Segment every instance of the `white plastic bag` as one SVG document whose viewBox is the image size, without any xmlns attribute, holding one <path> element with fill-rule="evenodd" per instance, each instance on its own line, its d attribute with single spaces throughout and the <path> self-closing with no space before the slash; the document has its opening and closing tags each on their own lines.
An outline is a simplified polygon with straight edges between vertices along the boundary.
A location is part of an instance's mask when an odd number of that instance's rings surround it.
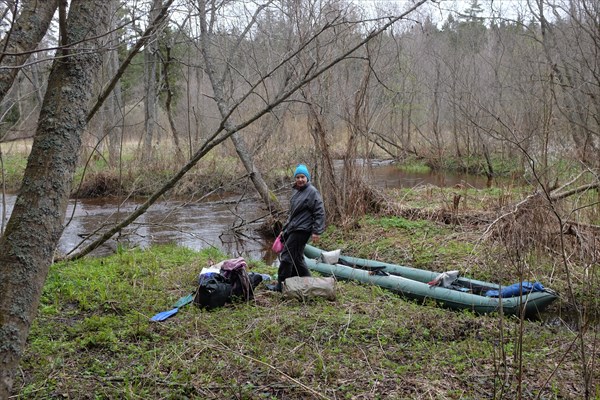
<svg viewBox="0 0 600 400">
<path fill-rule="evenodd" d="M 338 263 L 341 251 L 340 249 L 336 249 L 338 250 L 329 251 L 325 252 L 324 250 L 321 254 L 321 259 L 324 263 L 329 264 L 336 264 Z"/>
<path fill-rule="evenodd" d="M 459 270 L 455 270 L 451 271 L 447 271 L 442 273 L 438 275 L 435 279 L 428 283 L 431 286 L 438 286 L 448 288 L 457 280 L 460 274 Z"/>
</svg>

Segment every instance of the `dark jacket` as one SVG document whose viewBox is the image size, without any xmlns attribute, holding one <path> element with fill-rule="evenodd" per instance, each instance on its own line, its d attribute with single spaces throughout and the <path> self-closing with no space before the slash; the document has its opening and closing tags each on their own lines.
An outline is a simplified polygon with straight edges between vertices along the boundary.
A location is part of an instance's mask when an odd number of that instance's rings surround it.
<svg viewBox="0 0 600 400">
<path fill-rule="evenodd" d="M 284 233 L 288 234 L 295 231 L 305 231 L 320 235 L 325 231 L 325 214 L 323 201 L 317 189 L 308 182 L 300 190 L 295 186 L 293 187 L 294 191 L 290 199 L 290 208 L 288 217 L 283 229 Z"/>
</svg>

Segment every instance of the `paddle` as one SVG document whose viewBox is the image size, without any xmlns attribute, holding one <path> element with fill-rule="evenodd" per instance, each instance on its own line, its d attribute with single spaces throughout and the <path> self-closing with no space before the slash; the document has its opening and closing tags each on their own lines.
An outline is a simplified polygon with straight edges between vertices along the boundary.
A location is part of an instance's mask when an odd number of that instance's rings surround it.
<svg viewBox="0 0 600 400">
<path fill-rule="evenodd" d="M 177 307 L 170 310 L 161 312 L 153 316 L 150 320 L 156 322 L 160 322 L 165 320 L 174 315 L 178 312 L 179 308 L 178 309 Z"/>
<path fill-rule="evenodd" d="M 194 297 L 194 292 L 181 298 L 174 304 L 174 308 L 170 310 L 164 311 L 157 314 L 150 318 L 150 321 L 157 322 L 161 322 L 176 314 L 180 308 L 192 302 Z"/>
<path fill-rule="evenodd" d="M 180 308 L 185 305 L 189 304 L 193 301 L 195 293 L 192 293 L 179 299 L 173 306 L 174 307 Z"/>
</svg>

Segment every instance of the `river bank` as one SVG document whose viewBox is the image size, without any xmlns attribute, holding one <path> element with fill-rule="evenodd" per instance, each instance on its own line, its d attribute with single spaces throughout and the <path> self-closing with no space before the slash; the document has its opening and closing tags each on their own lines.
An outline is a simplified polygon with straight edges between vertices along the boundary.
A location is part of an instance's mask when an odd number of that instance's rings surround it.
<svg viewBox="0 0 600 400">
<path fill-rule="evenodd" d="M 567 399 L 592 398 L 598 391 L 598 298 L 599 284 L 592 259 L 573 235 L 566 237 L 561 249 L 552 216 L 540 212 L 549 208 L 541 203 L 523 213 L 509 212 L 530 196 L 531 188 L 518 186 L 476 188 L 464 181 L 447 187 L 423 182 L 404 188 L 380 186 L 389 208 L 354 219 L 347 225 L 329 226 L 319 246 L 327 249 L 342 248 L 353 255 L 441 271 L 457 269 L 466 275 L 507 285 L 521 279 L 537 280 L 559 292 L 560 298 L 549 311 L 553 317 L 535 321 L 451 312 L 430 305 L 417 305 L 379 288 L 339 282 L 337 301 L 292 302 L 259 287 L 254 301 L 209 312 L 189 306 L 164 323 L 150 323 L 151 315 L 169 309 L 178 298 L 192 291 L 200 268 L 225 258 L 244 255 L 255 271 L 274 275 L 276 270 L 268 256 L 245 251 L 237 253 L 213 244 L 197 250 L 184 245 L 117 245 L 110 249 L 116 254 L 52 265 L 13 397 L 17 398 L 200 398 L 204 399 L 319 398 L 522 398 Z M 205 204 L 172 203 L 168 201 L 149 213 L 129 236 L 153 240 L 160 236 L 155 228 L 167 226 L 183 232 L 198 226 L 215 227 L 218 220 Z M 231 203 L 222 198 L 209 200 L 219 204 L 235 219 L 250 220 L 251 211 L 260 209 L 245 199 Z M 136 204 L 117 202 L 109 214 L 105 203 L 96 206 L 101 218 L 108 222 L 115 208 L 120 212 L 132 211 Z M 74 213 L 93 214 L 93 202 L 82 201 Z M 78 238 L 98 228 L 98 221 L 75 232 Z M 192 211 L 176 221 L 169 219 L 178 209 Z M 202 233 L 193 240 L 205 244 L 209 235 Z M 512 219 L 499 223 L 498 215 L 513 215 Z M 268 248 L 271 239 L 263 238 L 263 245 Z M 227 219 L 226 230 L 234 225 Z"/>
<path fill-rule="evenodd" d="M 114 238 L 94 252 L 95 256 L 112 254 L 118 246 L 147 248 L 152 245 L 172 243 L 198 250 L 209 247 L 215 247 L 230 255 L 242 256 L 274 262 L 274 256 L 270 251 L 271 237 L 263 235 L 255 229 L 268 214 L 259 199 L 244 192 L 217 190 L 211 196 L 191 195 L 164 199 L 154 204 L 144 215 Z M 58 255 L 68 254 L 99 234 L 105 229 L 120 221 L 143 203 L 144 197 L 127 197 L 106 196 L 100 197 L 71 199 L 67 212 L 67 224 L 59 244 Z M 392 188 L 408 188 L 428 186 L 444 188 L 459 185 L 468 188 L 486 188 L 487 179 L 480 176 L 427 170 L 423 171 L 401 170 L 396 164 L 389 162 L 379 162 L 372 166 L 364 166 L 364 171 L 373 187 L 383 191 Z M 290 182 L 280 184 L 276 192 L 284 205 L 287 201 Z M 15 200 L 15 194 L 5 196 L 8 218 Z M 4 205 L 0 201 L 0 216 Z"/>
<path fill-rule="evenodd" d="M 157 312 L 169 309 L 178 298 L 190 292 L 201 268 L 226 256 L 213 249 L 197 252 L 182 247 L 162 246 L 145 250 L 123 250 L 113 256 L 54 265 L 48 278 L 37 319 L 32 329 L 13 398 L 41 399 L 63 397 L 72 399 L 101 398 L 295 399 L 322 398 L 384 399 L 467 398 L 579 399 L 585 396 L 584 365 L 597 357 L 598 347 L 594 345 L 598 331 L 589 330 L 583 333 L 584 352 L 579 351 L 578 333 L 561 324 L 453 312 L 430 305 L 416 305 L 380 288 L 339 281 L 336 301 L 317 300 L 306 303 L 283 300 L 280 294 L 258 288 L 253 302 L 204 311 L 189 305 L 164 323 L 152 323 L 148 319 Z M 276 268 L 251 260 L 252 271 L 273 274 Z M 588 368 L 591 389 L 598 391 L 598 370 Z"/>
</svg>

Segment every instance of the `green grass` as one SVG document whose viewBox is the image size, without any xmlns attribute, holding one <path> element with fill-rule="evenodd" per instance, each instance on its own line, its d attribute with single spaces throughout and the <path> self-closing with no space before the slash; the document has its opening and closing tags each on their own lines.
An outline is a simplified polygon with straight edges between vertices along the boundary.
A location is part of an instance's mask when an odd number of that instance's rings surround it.
<svg viewBox="0 0 600 400">
<path fill-rule="evenodd" d="M 415 173 L 427 173 L 431 171 L 431 168 L 424 160 L 408 159 L 398 166 L 399 169 L 406 172 Z"/>
<path fill-rule="evenodd" d="M 419 220 L 413 221 L 401 217 L 391 216 L 376 217 L 368 216 L 359 221 L 360 229 L 355 231 L 330 230 L 325 237 L 325 245 L 329 248 L 340 248 L 353 255 L 363 258 L 372 258 L 415 267 L 441 271 L 453 269 L 467 263 L 472 254 L 473 245 L 470 241 L 466 241 L 463 235 L 455 233 L 453 227 L 445 226 L 429 221 Z"/>
<path fill-rule="evenodd" d="M 22 178 L 27 162 L 27 156 L 20 154 L 16 153 L 14 154 L 2 154 L 2 161 L 4 169 L 4 185 L 8 191 L 16 191 L 20 187 Z"/>
<path fill-rule="evenodd" d="M 437 167 L 442 170 L 461 172 L 471 174 L 486 175 L 489 171 L 487 160 L 482 156 L 472 156 L 459 158 L 445 156 L 442 161 L 442 164 Z M 508 158 L 495 155 L 491 155 L 490 159 L 491 161 L 494 176 L 499 177 L 508 177 L 512 175 L 522 173 L 522 169 L 518 158 Z"/>
<path fill-rule="evenodd" d="M 580 351 L 575 332 L 560 326 L 524 321 L 522 346 L 524 367 L 521 375 L 517 368 L 520 325 L 516 319 L 458 313 L 437 308 L 432 301 L 424 305 L 409 302 L 381 288 L 339 281 L 336 302 L 317 300 L 307 303 L 285 300 L 260 286 L 252 303 L 232 305 L 209 312 L 188 305 L 165 323 L 150 323 L 149 318 L 156 313 L 170 309 L 177 299 L 193 291 L 200 268 L 228 257 L 214 249 L 197 252 L 173 246 L 158 246 L 145 251 L 121 249 L 113 256 L 52 265 L 14 389 L 14 399 L 88 398 L 107 399 L 165 398 L 234 399 L 297 399 L 316 398 L 359 399 L 467 398 L 517 398 L 519 373 L 523 380 L 523 398 L 534 398 L 539 391 L 543 399 L 582 398 L 582 354 L 594 357 L 593 332 L 585 333 L 584 350 Z M 517 269 L 506 256 L 507 250 L 491 242 L 482 242 L 480 229 L 390 215 L 371 215 L 356 221 L 356 229 L 329 227 L 320 244 L 325 249 L 340 248 L 352 255 L 440 271 L 458 269 L 470 277 L 514 284 Z M 389 191 L 405 207 L 424 211 L 449 210 L 455 196 L 461 195 L 460 212 L 495 210 L 523 198 L 525 189 L 511 187 L 486 189 L 425 187 Z M 527 272 L 567 296 L 562 265 L 545 252 L 521 254 Z M 199 185 L 217 186 L 240 175 L 209 158 L 181 184 L 195 191 Z M 596 284 L 580 265 L 572 265 L 575 297 L 584 301 Z M 134 183 L 146 189 L 167 177 L 159 167 L 149 180 Z M 277 269 L 255 260 L 248 260 L 254 271 L 275 274 Z M 600 377 L 593 371 L 595 391 Z"/>
<path fill-rule="evenodd" d="M 421 398 L 483 398 L 498 393 L 499 381 L 504 387 L 504 395 L 514 399 L 517 388 L 517 372 L 514 360 L 519 327 L 517 319 L 504 319 L 504 340 L 499 341 L 500 321 L 495 316 L 476 316 L 468 312 L 455 312 L 409 302 L 381 288 L 338 281 L 336 302 L 318 299 L 305 303 L 283 300 L 280 294 L 266 291 L 260 285 L 252 302 L 232 305 L 208 312 L 189 305 L 164 323 L 150 323 L 149 318 L 157 312 L 169 309 L 178 298 L 190 292 L 202 267 L 227 257 L 215 250 L 197 252 L 175 246 L 158 246 L 145 251 L 124 249 L 110 257 L 52 265 L 48 278 L 15 386 L 15 399 L 73 398 L 257 399 L 356 398 L 404 399 Z M 577 355 L 556 350 L 573 339 L 571 331 L 560 331 L 536 322 L 525 321 L 523 346 L 525 361 L 523 379 L 529 390 L 542 390 L 543 398 L 570 398 L 580 392 L 580 383 L 569 377 L 578 370 Z M 396 218 L 365 221 L 382 229 L 396 229 L 420 232 L 439 229 L 426 223 L 409 223 Z M 274 274 L 276 268 L 251 260 L 252 271 Z M 336 233 L 328 231 L 323 240 L 331 241 Z M 550 376 L 550 385 L 542 388 L 543 378 Z"/>
</svg>

